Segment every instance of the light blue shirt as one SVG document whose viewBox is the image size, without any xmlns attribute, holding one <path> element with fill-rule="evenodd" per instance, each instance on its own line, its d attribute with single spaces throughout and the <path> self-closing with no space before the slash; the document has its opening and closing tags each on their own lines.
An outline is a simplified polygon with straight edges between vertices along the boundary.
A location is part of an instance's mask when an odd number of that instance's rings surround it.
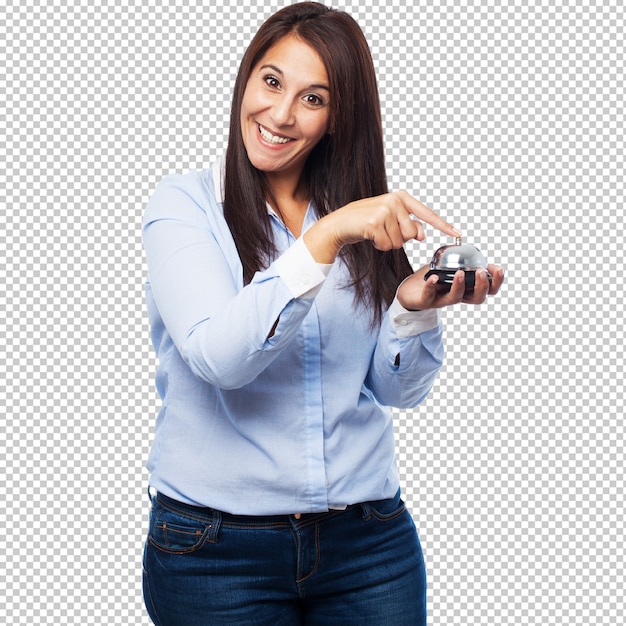
<svg viewBox="0 0 626 626">
<path fill-rule="evenodd" d="M 162 401 L 148 462 L 151 488 L 180 501 L 243 515 L 287 514 L 317 512 L 365 501 L 393 497 L 399 486 L 390 406 L 406 408 L 418 405 L 428 393 L 443 362 L 442 326 L 437 311 L 409 312 L 394 300 L 378 329 L 371 331 L 369 312 L 355 306 L 353 290 L 343 287 L 350 275 L 340 259 L 331 266 L 317 265 L 301 238 L 296 239 L 270 209 L 278 255 L 244 287 L 242 265 L 222 211 L 220 167 L 163 178 L 145 208 L 143 235 L 148 267 L 146 292 L 152 340 L 158 357 L 156 385 Z M 304 221 L 303 233 L 317 219 L 310 205 Z"/>
</svg>

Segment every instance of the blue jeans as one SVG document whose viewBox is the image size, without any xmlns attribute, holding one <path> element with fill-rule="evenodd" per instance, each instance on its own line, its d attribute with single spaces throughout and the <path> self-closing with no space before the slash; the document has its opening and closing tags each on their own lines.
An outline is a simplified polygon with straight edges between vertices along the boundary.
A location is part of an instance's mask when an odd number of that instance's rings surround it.
<svg viewBox="0 0 626 626">
<path fill-rule="evenodd" d="M 395 498 L 364 503 L 341 511 L 302 515 L 299 520 L 292 515 L 252 517 L 232 515 L 210 509 L 185 505 L 159 494 L 153 498 L 148 538 L 145 545 L 143 568 L 144 599 L 149 615 L 157 626 L 236 626 L 240 625 L 287 626 L 363 626 L 422 626 L 426 624 L 426 574 L 420 542 L 413 521 L 398 492 Z"/>
</svg>

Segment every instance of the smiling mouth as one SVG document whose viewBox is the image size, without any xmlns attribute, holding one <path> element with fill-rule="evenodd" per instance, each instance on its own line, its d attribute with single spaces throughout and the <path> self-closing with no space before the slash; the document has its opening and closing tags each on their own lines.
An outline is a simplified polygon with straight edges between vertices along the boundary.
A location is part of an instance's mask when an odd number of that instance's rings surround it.
<svg viewBox="0 0 626 626">
<path fill-rule="evenodd" d="M 259 132 L 263 139 L 273 144 L 279 145 L 288 143 L 294 140 L 290 138 L 274 135 L 262 125 L 258 124 Z"/>
</svg>

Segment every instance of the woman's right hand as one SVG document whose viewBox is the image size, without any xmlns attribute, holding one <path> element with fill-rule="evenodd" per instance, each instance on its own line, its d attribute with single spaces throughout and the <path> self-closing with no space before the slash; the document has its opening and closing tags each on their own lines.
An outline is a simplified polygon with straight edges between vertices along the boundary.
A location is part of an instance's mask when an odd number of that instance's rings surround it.
<svg viewBox="0 0 626 626">
<path fill-rule="evenodd" d="M 332 263 L 343 246 L 366 240 L 371 241 L 375 248 L 384 251 L 401 248 L 405 242 L 414 239 L 422 241 L 425 237 L 422 221 L 453 237 L 460 237 L 461 233 L 434 212 L 405 191 L 399 191 L 352 202 L 332 212 L 321 219 L 304 234 L 304 241 L 315 260 L 320 263 Z"/>
</svg>

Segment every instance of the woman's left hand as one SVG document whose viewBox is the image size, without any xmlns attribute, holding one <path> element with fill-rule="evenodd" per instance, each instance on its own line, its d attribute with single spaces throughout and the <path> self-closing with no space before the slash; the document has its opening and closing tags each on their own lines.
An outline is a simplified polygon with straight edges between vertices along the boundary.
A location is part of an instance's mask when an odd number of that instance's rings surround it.
<svg viewBox="0 0 626 626">
<path fill-rule="evenodd" d="M 431 276 L 425 282 L 424 277 L 429 270 L 429 266 L 422 267 L 400 285 L 397 296 L 400 304 L 405 308 L 411 310 L 423 310 L 448 306 L 462 302 L 469 304 L 480 304 L 484 302 L 487 296 L 497 294 L 504 280 L 504 270 L 498 265 L 491 264 L 486 268 L 492 277 L 491 284 L 484 270 L 477 270 L 474 289 L 470 291 L 465 291 L 465 274 L 461 269 L 456 273 L 450 290 L 446 292 L 438 287 L 438 276 Z"/>
</svg>

